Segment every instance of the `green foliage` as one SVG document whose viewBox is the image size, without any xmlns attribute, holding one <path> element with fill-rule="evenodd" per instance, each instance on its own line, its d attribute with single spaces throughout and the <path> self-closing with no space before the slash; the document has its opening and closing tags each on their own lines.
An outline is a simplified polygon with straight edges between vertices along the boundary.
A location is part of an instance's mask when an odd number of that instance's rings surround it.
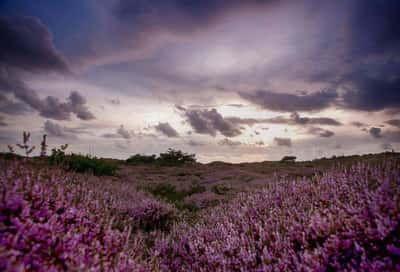
<svg viewBox="0 0 400 272">
<path fill-rule="evenodd" d="M 285 156 L 279 161 L 282 162 L 295 162 L 296 158 L 295 156 Z"/>
<path fill-rule="evenodd" d="M 65 157 L 64 163 L 67 169 L 80 173 L 91 172 L 97 176 L 110 175 L 114 175 L 118 167 L 114 164 L 106 161 L 106 160 L 93 157 L 75 154 L 70 155 Z"/>
<path fill-rule="evenodd" d="M 179 150 L 169 149 L 168 150 L 168 151 L 164 153 L 160 153 L 158 160 L 159 165 L 164 166 L 175 166 L 182 165 L 188 163 L 192 163 L 196 162 L 195 155 L 196 154 L 191 154 L 185 153 Z"/>
<path fill-rule="evenodd" d="M 147 155 L 137 154 L 128 158 L 126 161 L 128 163 L 136 165 L 141 164 L 154 164 L 156 161 L 156 155 Z"/>
<path fill-rule="evenodd" d="M 10 152 L 3 152 L 5 153 L 0 153 L 0 158 L 4 159 L 5 160 L 21 160 L 23 157 L 17 154 Z"/>
<path fill-rule="evenodd" d="M 89 155 L 84 155 L 76 154 L 66 155 L 63 149 L 56 149 L 52 149 L 52 154 L 48 158 L 49 163 L 53 165 L 61 165 L 67 170 L 76 171 L 74 172 L 83 173 L 90 172 L 97 176 L 110 175 L 114 175 L 117 168 L 118 167 L 114 164 L 106 161 L 106 160 L 88 156 Z"/>
<path fill-rule="evenodd" d="M 55 165 L 62 164 L 65 160 L 65 158 L 66 156 L 64 151 L 60 149 L 53 148 L 52 151 L 51 155 L 48 158 L 48 160 L 51 165 Z"/>
<path fill-rule="evenodd" d="M 147 155 L 137 154 L 130 157 L 125 161 L 128 163 L 137 165 L 140 164 L 150 164 L 160 166 L 180 166 L 185 164 L 192 163 L 196 162 L 195 154 L 191 154 L 185 153 L 179 150 L 175 150 L 170 148 L 164 153 L 160 153 L 158 157 L 155 155 Z"/>
<path fill-rule="evenodd" d="M 205 187 L 198 184 L 194 184 L 188 189 L 178 190 L 174 185 L 167 183 L 161 183 L 157 184 L 153 184 L 148 186 L 144 189 L 153 195 L 175 205 L 178 209 L 183 210 L 195 211 L 198 208 L 194 205 L 182 202 L 185 198 L 194 194 L 201 193 L 206 191 Z"/>
</svg>

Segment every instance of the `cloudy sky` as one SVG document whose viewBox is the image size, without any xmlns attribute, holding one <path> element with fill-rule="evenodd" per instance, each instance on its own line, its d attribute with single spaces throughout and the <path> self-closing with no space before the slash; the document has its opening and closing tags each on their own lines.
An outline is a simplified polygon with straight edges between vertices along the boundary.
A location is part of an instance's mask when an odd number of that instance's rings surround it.
<svg viewBox="0 0 400 272">
<path fill-rule="evenodd" d="M 0 150 L 7 151 L 7 144 L 17 143 L 23 130 L 31 131 L 33 143 L 39 144 L 42 133 L 47 135 L 51 146 L 70 143 L 70 151 L 108 157 L 125 158 L 134 153 L 159 153 L 170 147 L 196 153 L 201 162 L 220 160 L 235 162 L 279 159 L 285 155 L 296 155 L 300 160 L 326 156 L 378 152 L 400 148 L 400 2 L 396 0 L 246 0 L 74 0 L 64 1 L 42 0 L 1 0 L 0 5 Z"/>
</svg>

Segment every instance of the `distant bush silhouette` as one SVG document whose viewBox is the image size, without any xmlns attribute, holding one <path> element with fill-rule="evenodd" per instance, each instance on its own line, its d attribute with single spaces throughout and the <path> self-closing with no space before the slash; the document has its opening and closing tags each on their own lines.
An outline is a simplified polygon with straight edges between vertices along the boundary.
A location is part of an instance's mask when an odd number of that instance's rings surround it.
<svg viewBox="0 0 400 272">
<path fill-rule="evenodd" d="M 87 155 L 73 154 L 64 157 L 64 166 L 68 169 L 66 170 L 71 170 L 79 173 L 83 173 L 90 172 L 97 176 L 110 175 L 114 175 L 117 168 L 115 164 L 108 162 L 103 159 L 100 159 L 95 157 L 91 157 Z"/>
<path fill-rule="evenodd" d="M 284 156 L 281 160 L 280 162 L 295 162 L 296 158 L 295 156 Z"/>
<path fill-rule="evenodd" d="M 168 149 L 169 150 L 165 153 L 160 153 L 159 157 L 157 160 L 159 165 L 166 166 L 175 166 L 182 165 L 186 163 L 192 163 L 196 162 L 195 155 L 196 154 L 192 154 L 184 153 L 180 150 Z"/>
<path fill-rule="evenodd" d="M 65 151 L 68 147 L 68 144 L 63 144 L 65 145 L 62 145 L 58 148 L 53 148 L 52 151 L 51 155 L 48 158 L 49 163 L 53 165 L 63 163 L 65 160 L 66 154 L 65 156 Z"/>
<path fill-rule="evenodd" d="M 3 152 L 5 153 L 0 153 L 0 157 L 5 160 L 21 160 L 23 157 L 17 154 L 10 152 Z"/>
<path fill-rule="evenodd" d="M 191 154 L 185 153 L 179 150 L 175 150 L 170 148 L 164 153 L 160 153 L 158 157 L 155 155 L 147 155 L 137 154 L 130 157 L 125 161 L 128 163 L 137 165 L 140 164 L 149 164 L 161 166 L 180 166 L 184 164 L 196 162 L 195 154 Z"/>
<path fill-rule="evenodd" d="M 114 175 L 117 168 L 118 167 L 114 164 L 106 161 L 106 160 L 94 157 L 88 155 L 74 154 L 65 154 L 65 151 L 68 145 L 63 145 L 59 148 L 53 148 L 52 153 L 48 158 L 49 163 L 53 165 L 60 165 L 66 169 L 80 173 L 90 172 L 97 176 L 110 175 Z"/>
<path fill-rule="evenodd" d="M 137 165 L 138 164 L 154 164 L 156 161 L 156 155 L 149 155 L 135 154 L 127 159 L 126 162 L 128 163 Z"/>
</svg>

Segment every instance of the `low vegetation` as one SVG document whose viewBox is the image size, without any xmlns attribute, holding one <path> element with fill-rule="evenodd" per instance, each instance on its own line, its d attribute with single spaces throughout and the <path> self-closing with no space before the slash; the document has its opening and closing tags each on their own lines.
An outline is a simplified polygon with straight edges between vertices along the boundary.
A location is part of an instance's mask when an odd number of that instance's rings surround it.
<svg viewBox="0 0 400 272">
<path fill-rule="evenodd" d="M 191 154 L 185 153 L 179 150 L 169 149 L 164 153 L 160 153 L 158 156 L 154 155 L 148 155 L 136 154 L 128 158 L 126 162 L 130 164 L 137 165 L 143 164 L 145 165 L 168 166 L 181 166 L 187 164 L 196 163 L 195 154 Z"/>
<path fill-rule="evenodd" d="M 91 157 L 87 155 L 72 154 L 65 157 L 64 165 L 67 170 L 71 170 L 80 173 L 88 173 L 86 172 L 92 173 L 97 176 L 114 175 L 117 169 L 117 165 L 111 162 L 107 162 L 105 159 L 100 159 L 95 157 Z"/>
<path fill-rule="evenodd" d="M 185 198 L 195 194 L 206 192 L 206 188 L 198 184 L 194 184 L 188 189 L 177 189 L 174 185 L 167 183 L 160 183 L 156 184 L 148 185 L 143 189 L 148 192 L 152 195 L 156 197 L 164 200 L 176 206 L 178 209 L 183 210 L 196 211 L 198 207 L 194 206 L 189 203 L 184 202 Z"/>
</svg>

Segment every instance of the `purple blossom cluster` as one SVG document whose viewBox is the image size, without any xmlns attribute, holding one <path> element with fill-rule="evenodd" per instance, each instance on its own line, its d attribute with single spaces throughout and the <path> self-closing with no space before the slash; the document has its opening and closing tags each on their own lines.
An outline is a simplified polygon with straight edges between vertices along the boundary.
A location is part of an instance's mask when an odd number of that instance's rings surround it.
<svg viewBox="0 0 400 272">
<path fill-rule="evenodd" d="M 390 161 L 380 165 L 369 166 L 365 164 L 358 164 L 350 168 L 337 168 L 311 180 L 281 180 L 268 184 L 264 190 L 250 194 L 243 194 L 233 203 L 221 206 L 212 211 L 202 220 L 194 225 L 183 223 L 175 228 L 169 236 L 159 239 L 156 243 L 153 254 L 158 258 L 161 271 L 400 271 L 400 167 L 399 162 Z"/>
<path fill-rule="evenodd" d="M 142 222 L 148 220 L 156 221 L 157 217 L 165 214 L 163 205 L 156 200 L 148 198 L 142 194 L 132 192 L 129 201 L 122 196 L 120 201 L 112 201 L 119 196 L 108 197 L 107 191 L 100 192 L 104 187 L 100 185 L 94 190 L 94 184 L 81 180 L 74 179 L 64 173 L 56 173 L 56 170 L 39 172 L 24 166 L 14 164 L 6 165 L 0 160 L 0 271 L 149 271 L 141 260 L 144 251 L 139 235 L 130 235 L 132 229 Z M 115 210 L 120 211 L 128 208 L 132 218 L 116 223 Z M 115 225 L 122 226 L 122 230 L 117 229 Z M 169 206 L 164 209 L 169 213 Z"/>
</svg>

